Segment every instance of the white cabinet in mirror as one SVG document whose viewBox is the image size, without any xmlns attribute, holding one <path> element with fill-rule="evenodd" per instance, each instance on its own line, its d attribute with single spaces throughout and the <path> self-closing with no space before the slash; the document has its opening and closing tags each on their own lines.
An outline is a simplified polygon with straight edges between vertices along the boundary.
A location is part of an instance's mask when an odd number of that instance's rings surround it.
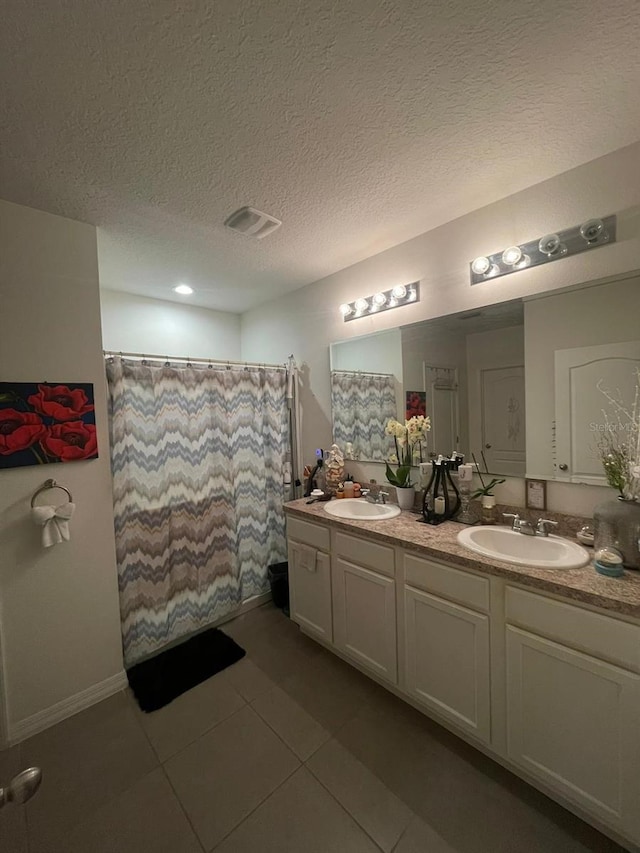
<svg viewBox="0 0 640 853">
<path fill-rule="evenodd" d="M 632 372 L 640 362 L 640 275 L 630 274 L 612 281 L 587 284 L 561 292 L 514 300 L 342 342 L 331 345 L 332 403 L 335 442 L 352 445 L 355 459 L 384 462 L 393 451 L 383 431 L 389 416 L 404 419 L 412 392 L 412 415 L 418 403 L 432 419 L 426 455 L 449 454 L 455 449 L 470 459 L 472 454 L 493 474 L 605 485 L 597 449 L 598 430 L 606 400 L 596 387 L 599 381 L 626 399 L 632 392 Z"/>
</svg>

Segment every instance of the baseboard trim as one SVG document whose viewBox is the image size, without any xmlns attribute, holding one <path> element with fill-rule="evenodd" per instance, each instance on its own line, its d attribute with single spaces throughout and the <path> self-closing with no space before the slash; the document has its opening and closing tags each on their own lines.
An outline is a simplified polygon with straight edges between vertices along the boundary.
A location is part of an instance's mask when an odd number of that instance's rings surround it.
<svg viewBox="0 0 640 853">
<path fill-rule="evenodd" d="M 115 675 L 14 724 L 9 724 L 8 740 L 10 745 L 14 745 L 90 707 L 122 690 L 128 683 L 126 674 L 123 670 Z"/>
</svg>

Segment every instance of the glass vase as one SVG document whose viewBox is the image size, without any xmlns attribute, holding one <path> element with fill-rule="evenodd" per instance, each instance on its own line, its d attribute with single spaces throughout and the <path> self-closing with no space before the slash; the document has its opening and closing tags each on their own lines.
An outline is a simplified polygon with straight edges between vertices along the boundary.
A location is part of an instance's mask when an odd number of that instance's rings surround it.
<svg viewBox="0 0 640 853">
<path fill-rule="evenodd" d="M 626 500 L 619 498 L 605 501 L 594 508 L 594 551 L 604 547 L 611 546 L 617 548 L 623 556 L 623 564 L 625 568 L 634 569 L 640 569 L 640 502 Z"/>
</svg>

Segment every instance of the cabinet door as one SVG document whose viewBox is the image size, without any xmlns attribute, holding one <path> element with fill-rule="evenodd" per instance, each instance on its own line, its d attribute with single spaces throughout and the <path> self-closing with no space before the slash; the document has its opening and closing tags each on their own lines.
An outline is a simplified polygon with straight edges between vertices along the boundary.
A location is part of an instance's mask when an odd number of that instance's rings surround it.
<svg viewBox="0 0 640 853">
<path fill-rule="evenodd" d="M 333 642 L 331 598 L 331 579 L 330 558 L 328 554 L 313 547 L 289 541 L 289 577 L 291 618 L 298 624 L 310 633 L 315 635 L 327 642 Z"/>
<path fill-rule="evenodd" d="M 484 742 L 490 742 L 490 701 L 489 620 L 487 616 L 406 585 L 405 590 L 406 670 L 406 689 L 412 697 Z"/>
<path fill-rule="evenodd" d="M 397 683 L 397 658 L 395 580 L 339 558 L 334 558 L 333 586 L 335 646 L 381 677 L 392 682 Z"/>
<path fill-rule="evenodd" d="M 613 665 L 511 626 L 507 626 L 507 729 L 509 758 L 549 785 L 613 827 L 618 827 L 634 838 L 639 834 L 640 788 L 638 768 L 640 764 L 640 677 Z"/>
</svg>

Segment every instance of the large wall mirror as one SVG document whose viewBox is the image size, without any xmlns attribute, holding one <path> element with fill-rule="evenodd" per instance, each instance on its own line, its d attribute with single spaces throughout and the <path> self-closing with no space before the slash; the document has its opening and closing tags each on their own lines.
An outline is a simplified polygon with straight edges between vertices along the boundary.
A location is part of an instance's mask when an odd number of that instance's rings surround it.
<svg viewBox="0 0 640 853">
<path fill-rule="evenodd" d="M 450 454 L 454 449 L 476 459 L 491 474 L 605 484 L 597 448 L 607 403 L 597 383 L 631 402 L 636 383 L 635 372 L 640 366 L 640 277 L 629 278 L 504 303 L 333 344 L 331 348 L 332 411 L 335 442 L 350 447 L 353 459 L 382 462 L 393 452 L 383 430 L 390 416 L 400 420 L 424 408 L 432 423 L 426 455 Z"/>
</svg>

